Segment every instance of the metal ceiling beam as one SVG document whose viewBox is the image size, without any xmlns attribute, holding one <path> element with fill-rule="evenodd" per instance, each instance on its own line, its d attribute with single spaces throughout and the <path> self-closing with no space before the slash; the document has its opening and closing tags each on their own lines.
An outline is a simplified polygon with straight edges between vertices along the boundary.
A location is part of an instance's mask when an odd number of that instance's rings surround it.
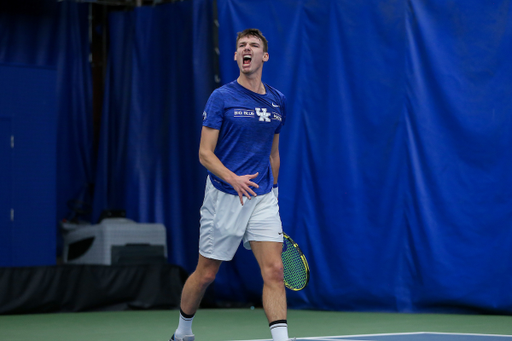
<svg viewBox="0 0 512 341">
<path fill-rule="evenodd" d="M 71 1 L 85 3 L 89 3 L 101 5 L 112 6 L 137 7 L 148 6 L 154 6 L 165 3 L 171 3 L 175 2 L 186 1 L 187 0 L 66 0 L 67 1 Z M 65 0 L 57 0 L 60 2 Z"/>
</svg>

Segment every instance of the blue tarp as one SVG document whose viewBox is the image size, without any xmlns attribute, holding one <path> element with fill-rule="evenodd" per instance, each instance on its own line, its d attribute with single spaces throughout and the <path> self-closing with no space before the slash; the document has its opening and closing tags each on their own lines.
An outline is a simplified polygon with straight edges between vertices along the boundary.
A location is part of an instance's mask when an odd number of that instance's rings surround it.
<svg viewBox="0 0 512 341">
<path fill-rule="evenodd" d="M 236 33 L 251 26 L 261 29 L 269 41 L 270 60 L 264 67 L 263 80 L 282 91 L 288 98 L 288 115 L 281 139 L 280 204 L 284 229 L 300 244 L 311 265 L 311 282 L 304 291 L 287 296 L 291 308 L 361 311 L 512 313 L 512 103 L 512 42 L 512 10 L 511 1 L 445 0 L 379 0 L 359 2 L 344 0 L 217 0 L 221 83 L 231 82 L 239 73 L 233 58 Z M 95 176 L 95 216 L 104 208 L 125 208 L 129 217 L 142 222 L 162 222 L 168 229 L 169 261 L 192 272 L 197 259 L 199 216 L 206 174 L 197 157 L 202 111 L 210 92 L 214 89 L 213 5 L 211 0 L 181 2 L 110 13 L 109 59 L 98 166 L 90 154 L 90 129 L 87 122 L 90 81 L 86 69 L 86 36 L 83 30 L 83 12 L 67 9 L 82 25 L 68 25 L 75 38 L 60 36 L 59 44 L 77 53 L 63 55 L 57 67 L 68 65 L 59 81 L 84 86 L 60 87 L 59 116 L 67 110 L 75 115 L 61 122 L 61 129 L 76 129 L 84 138 L 60 149 L 60 157 L 71 154 L 78 175 L 74 183 L 67 174 L 60 181 L 58 197 L 68 197 Z M 213 288 L 216 301 L 258 302 L 262 284 L 256 262 L 250 252 L 240 249 L 233 262 L 223 264 Z M 21 63 L 45 63 L 58 47 L 40 38 L 35 46 L 44 46 L 48 49 L 36 55 L 20 54 Z M 13 56 L 20 51 L 2 49 L 0 56 Z M 80 135 L 66 133 L 68 140 Z"/>
<path fill-rule="evenodd" d="M 169 261 L 192 272 L 198 257 L 198 238 L 199 208 L 202 201 L 206 172 L 199 163 L 198 152 L 203 106 L 214 87 L 213 64 L 208 54 L 213 54 L 211 35 L 211 4 L 207 1 L 186 1 L 154 7 L 145 7 L 130 11 L 114 11 L 109 15 L 110 41 L 108 67 L 94 199 L 95 220 L 103 209 L 125 209 L 128 217 L 139 222 L 158 222 L 166 225 Z"/>
<path fill-rule="evenodd" d="M 89 5 L 70 2 L 57 3 L 51 0 L 25 0 L 18 2 L 1 2 L 0 7 L 0 65 L 18 71 L 17 76 L 0 78 L 2 93 L 13 104 L 0 103 L 0 116 L 12 118 L 13 133 L 16 143 L 10 154 L 13 159 L 11 171 L 14 175 L 6 203 L 7 207 L 2 207 L 0 234 L 3 243 L 10 243 L 9 255 L 0 261 L 3 266 L 21 266 L 52 265 L 56 263 L 56 257 L 61 248 L 54 246 L 60 242 L 57 221 L 70 216 L 66 202 L 71 199 L 79 199 L 84 189 L 93 183 L 92 132 L 92 91 L 89 59 L 88 22 Z M 6 221 L 5 211 L 9 212 L 11 208 L 17 213 L 14 221 Z M 9 162 L 0 160 L 1 174 L 7 170 Z"/>
<path fill-rule="evenodd" d="M 289 305 L 296 308 L 409 312 L 464 311 L 512 312 L 512 251 L 512 111 L 512 65 L 509 61 L 512 50 L 512 10 L 510 1 L 495 2 L 434 0 L 430 1 L 266 1 L 218 0 L 222 58 L 221 65 L 223 83 L 238 76 L 230 54 L 236 32 L 248 27 L 259 27 L 269 40 L 270 60 L 264 68 L 264 80 L 284 92 L 289 101 L 288 121 L 281 134 L 280 207 L 285 229 L 302 247 L 311 264 L 311 283 L 303 292 L 289 294 Z M 231 287 L 217 286 L 217 293 L 226 298 L 240 291 L 258 292 L 257 269 L 235 262 L 222 283 Z"/>
</svg>

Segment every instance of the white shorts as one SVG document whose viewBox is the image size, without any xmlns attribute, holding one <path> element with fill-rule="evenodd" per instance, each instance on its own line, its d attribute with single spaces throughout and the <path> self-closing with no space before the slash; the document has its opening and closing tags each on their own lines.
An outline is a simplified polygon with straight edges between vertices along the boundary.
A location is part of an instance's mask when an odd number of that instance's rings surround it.
<svg viewBox="0 0 512 341">
<path fill-rule="evenodd" d="M 272 191 L 266 194 L 249 198 L 245 197 L 243 207 L 238 196 L 222 192 L 215 188 L 208 176 L 206 184 L 204 201 L 200 211 L 201 215 L 201 221 L 199 248 L 199 253 L 207 258 L 225 261 L 231 260 L 235 254 L 242 240 L 245 248 L 250 249 L 250 241 L 258 241 L 283 242 L 281 218 L 280 220 L 278 201 Z"/>
</svg>

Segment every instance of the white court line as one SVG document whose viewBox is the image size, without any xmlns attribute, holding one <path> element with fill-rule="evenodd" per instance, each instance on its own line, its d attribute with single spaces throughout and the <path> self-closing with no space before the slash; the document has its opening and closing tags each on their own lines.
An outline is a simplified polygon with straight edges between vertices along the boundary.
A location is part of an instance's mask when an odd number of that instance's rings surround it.
<svg viewBox="0 0 512 341">
<path fill-rule="evenodd" d="M 446 335 L 452 335 L 471 336 L 480 336 L 499 337 L 503 337 L 512 338 L 512 335 L 496 334 L 490 334 L 470 333 L 464 333 L 444 332 L 423 332 L 423 334 L 427 334 Z"/>
<path fill-rule="evenodd" d="M 297 340 L 313 340 L 318 341 L 316 340 L 323 341 L 341 340 L 346 341 L 364 341 L 366 340 L 357 339 L 359 340 L 345 339 L 339 339 L 346 336 L 341 336 L 335 337 L 329 336 L 331 337 L 311 337 L 297 338 Z"/>
<path fill-rule="evenodd" d="M 335 336 L 323 337 L 330 340 L 335 339 L 337 339 L 349 337 L 368 337 L 381 336 L 404 335 L 408 335 L 423 334 L 426 332 L 406 332 L 402 333 L 388 333 L 368 334 L 348 335 L 343 335 Z M 307 338 L 310 339 L 316 339 L 313 337 L 311 338 Z M 347 339 L 343 339 L 341 340 L 345 340 Z"/>
<path fill-rule="evenodd" d="M 315 338 L 312 340 L 319 341 L 328 341 L 335 340 L 352 341 L 371 341 L 373 340 L 356 339 L 326 339 L 319 337 L 321 338 Z M 306 338 L 300 338 L 299 341 L 304 339 Z"/>
<path fill-rule="evenodd" d="M 297 341 L 306 340 L 325 341 L 341 340 L 344 341 L 374 341 L 372 340 L 352 339 L 345 339 L 347 338 L 340 339 L 342 338 L 339 338 L 344 336 L 340 336 L 336 337 L 297 337 Z M 230 340 L 233 341 L 272 341 L 272 339 L 251 339 L 249 340 Z"/>
<path fill-rule="evenodd" d="M 406 335 L 419 334 L 423 334 L 426 332 L 412 332 L 408 333 L 397 333 L 375 334 L 370 334 L 348 335 L 329 336 L 313 337 L 297 337 L 297 339 L 302 340 L 333 340 L 339 339 L 343 337 L 362 337 L 375 336 L 396 335 Z M 230 340 L 233 341 L 272 341 L 272 339 L 256 339 L 254 340 Z M 344 340 L 349 340 L 347 339 L 341 339 Z M 357 340 L 360 341 L 364 341 L 362 340 Z"/>
<path fill-rule="evenodd" d="M 347 338 L 369 337 L 390 336 L 397 335 L 395 336 L 408 335 L 418 335 L 423 334 L 430 335 L 428 334 L 441 335 L 449 335 L 472 336 L 478 336 L 499 337 L 512 338 L 512 335 L 496 334 L 465 333 L 444 332 L 405 332 L 401 333 L 389 333 L 367 334 L 349 335 L 345 335 L 322 337 L 312 337 L 301 338 L 299 339 L 325 340 L 331 340 L 335 339 L 342 340 L 351 340 Z"/>
<path fill-rule="evenodd" d="M 402 333 L 391 333 L 369 334 L 347 335 L 330 336 L 314 337 L 298 337 L 297 340 L 307 340 L 330 341 L 334 340 L 353 341 L 364 341 L 366 340 L 354 340 L 348 338 L 370 337 L 389 336 L 397 335 L 395 336 L 406 335 L 418 335 L 422 334 L 447 335 L 473 336 L 503 337 L 512 339 L 512 335 L 496 334 L 465 333 L 443 332 L 406 332 Z M 235 341 L 272 341 L 272 339 L 259 339 L 257 340 L 232 340 Z"/>
</svg>

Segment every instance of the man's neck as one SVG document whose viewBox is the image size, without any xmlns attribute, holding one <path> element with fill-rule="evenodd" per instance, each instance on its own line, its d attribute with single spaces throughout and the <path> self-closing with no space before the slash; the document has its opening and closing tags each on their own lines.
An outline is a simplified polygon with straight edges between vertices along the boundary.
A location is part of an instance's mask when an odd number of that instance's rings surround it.
<svg viewBox="0 0 512 341">
<path fill-rule="evenodd" d="M 237 81 L 240 85 L 249 90 L 259 94 L 265 94 L 266 90 L 261 80 L 261 77 L 256 77 L 250 78 L 242 74 L 238 77 Z"/>
</svg>

